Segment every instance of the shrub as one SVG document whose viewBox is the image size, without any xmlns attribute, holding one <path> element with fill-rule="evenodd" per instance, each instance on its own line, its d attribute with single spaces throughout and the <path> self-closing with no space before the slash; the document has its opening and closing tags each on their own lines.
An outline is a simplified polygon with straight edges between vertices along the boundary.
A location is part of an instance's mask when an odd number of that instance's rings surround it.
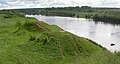
<svg viewBox="0 0 120 64">
<path fill-rule="evenodd" d="M 32 36 L 30 36 L 29 41 L 33 41 L 37 39 L 36 38 Z"/>
</svg>

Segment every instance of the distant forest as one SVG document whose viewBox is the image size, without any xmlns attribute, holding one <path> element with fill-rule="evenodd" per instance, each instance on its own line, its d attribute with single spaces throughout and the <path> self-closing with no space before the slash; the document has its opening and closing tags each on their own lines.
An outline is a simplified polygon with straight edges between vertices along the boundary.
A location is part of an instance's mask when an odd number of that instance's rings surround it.
<svg viewBox="0 0 120 64">
<path fill-rule="evenodd" d="M 61 16 L 72 17 L 83 18 L 94 19 L 96 21 L 100 21 L 107 22 L 111 23 L 120 24 L 120 8 L 95 8 L 88 6 L 80 6 L 82 7 L 77 6 L 75 7 L 60 7 L 54 8 L 56 7 L 48 8 L 36 8 L 22 9 L 14 9 L 21 12 L 25 14 L 34 15 L 38 15 L 42 14 L 40 15 L 53 16 Z"/>
</svg>

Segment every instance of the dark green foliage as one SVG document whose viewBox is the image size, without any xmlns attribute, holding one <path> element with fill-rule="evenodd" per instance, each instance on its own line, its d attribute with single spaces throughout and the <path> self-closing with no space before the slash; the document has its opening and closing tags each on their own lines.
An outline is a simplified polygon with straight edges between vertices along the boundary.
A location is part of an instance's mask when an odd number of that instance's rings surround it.
<svg viewBox="0 0 120 64">
<path fill-rule="evenodd" d="M 27 30 L 32 32 L 39 31 L 37 32 L 41 31 L 44 31 L 46 29 L 39 28 L 35 23 L 31 23 L 27 21 L 27 22 L 24 23 L 23 27 Z"/>
<path fill-rule="evenodd" d="M 5 16 L 3 17 L 5 18 L 12 18 L 12 15 L 7 15 Z"/>
<path fill-rule="evenodd" d="M 94 21 L 99 21 L 113 23 L 120 24 L 120 9 L 118 8 L 95 8 L 88 6 L 80 6 L 82 7 L 77 6 L 75 7 L 65 7 L 51 8 L 41 8 L 27 9 L 17 9 L 20 11 L 26 14 L 34 14 L 32 15 L 38 14 L 50 16 L 66 16 L 71 17 L 84 18 L 88 18 L 89 19 L 90 18 L 96 20 Z"/>
<path fill-rule="evenodd" d="M 24 14 L 19 12 L 20 11 L 10 10 L 2 10 L 1 9 L 0 14 L 5 14 L 4 17 L 5 18 L 9 18 L 16 17 L 20 16 L 18 17 L 25 17 Z"/>
<path fill-rule="evenodd" d="M 88 6 L 81 6 L 82 9 L 90 9 L 92 7 Z"/>
<path fill-rule="evenodd" d="M 85 15 L 85 18 L 92 18 L 90 16 L 92 15 Z"/>
<path fill-rule="evenodd" d="M 32 36 L 30 36 L 29 41 L 33 41 L 37 39 L 36 38 Z"/>
</svg>

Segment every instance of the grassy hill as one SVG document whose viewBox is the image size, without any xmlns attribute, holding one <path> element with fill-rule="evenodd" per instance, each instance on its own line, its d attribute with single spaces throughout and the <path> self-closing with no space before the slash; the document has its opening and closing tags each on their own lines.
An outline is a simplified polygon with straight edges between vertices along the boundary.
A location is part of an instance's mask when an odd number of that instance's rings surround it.
<svg viewBox="0 0 120 64">
<path fill-rule="evenodd" d="M 49 25 L 41 21 L 39 21 L 34 18 L 27 18 L 23 16 L 19 15 L 21 16 L 14 14 L 17 16 L 11 15 L 10 16 L 12 17 L 4 17 L 9 14 L 3 13 L 1 14 L 0 15 L 0 64 L 120 64 L 120 53 L 112 53 L 110 52 L 106 49 L 97 44 L 96 43 L 82 37 L 79 37 L 75 35 L 65 31 L 55 25 Z"/>
</svg>

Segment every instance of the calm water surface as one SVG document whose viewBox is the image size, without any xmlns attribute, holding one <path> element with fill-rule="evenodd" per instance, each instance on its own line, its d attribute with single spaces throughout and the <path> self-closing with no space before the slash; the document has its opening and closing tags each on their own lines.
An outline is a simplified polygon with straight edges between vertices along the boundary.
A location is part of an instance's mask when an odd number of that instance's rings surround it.
<svg viewBox="0 0 120 64">
<path fill-rule="evenodd" d="M 31 17 L 34 17 L 41 21 L 43 21 L 49 24 L 53 24 L 57 25 L 63 29 L 76 35 L 83 37 L 88 38 L 96 42 L 106 48 L 111 51 L 120 51 L 120 25 L 108 24 L 107 24 L 103 22 L 96 22 L 91 19 L 77 18 L 67 17 L 51 16 L 44 16 L 36 15 L 32 16 L 31 14 Z M 113 43 L 116 45 L 114 46 L 109 45 L 111 44 Z"/>
</svg>

